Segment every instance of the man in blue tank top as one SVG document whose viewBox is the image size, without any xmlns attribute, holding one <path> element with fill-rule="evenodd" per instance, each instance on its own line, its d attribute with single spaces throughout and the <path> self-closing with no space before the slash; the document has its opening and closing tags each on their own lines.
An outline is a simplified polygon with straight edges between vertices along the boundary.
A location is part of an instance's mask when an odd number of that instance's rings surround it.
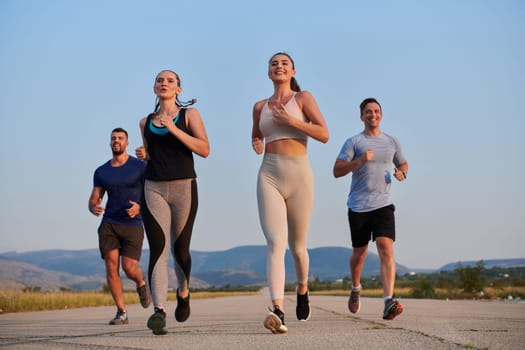
<svg viewBox="0 0 525 350">
<path fill-rule="evenodd" d="M 394 137 L 382 132 L 380 126 L 382 118 L 382 110 L 378 101 L 373 98 L 367 98 L 361 103 L 360 108 L 361 119 L 364 124 L 364 131 L 346 140 L 334 164 L 333 173 L 336 178 L 344 176 L 352 172 L 351 188 L 347 203 L 348 207 L 348 215 L 353 251 L 350 261 L 350 266 L 352 282 L 352 289 L 348 302 L 349 311 L 356 314 L 360 308 L 360 294 L 361 288 L 360 279 L 366 256 L 370 239 L 376 242 L 380 263 L 380 271 L 384 294 L 384 302 L 383 319 L 392 320 L 403 311 L 403 306 L 398 300 L 394 299 L 395 265 L 393 250 L 393 243 L 395 239 L 395 222 L 394 215 L 395 207 L 391 198 L 391 190 L 392 176 L 399 181 L 404 181 L 407 175 L 408 165 L 401 148 L 399 141 Z M 392 165 L 396 166 L 392 173 Z"/>
<path fill-rule="evenodd" d="M 119 271 L 120 262 L 127 277 L 135 282 L 142 307 L 147 308 L 151 302 L 151 297 L 139 265 L 144 236 L 143 222 L 140 213 L 140 205 L 142 197 L 145 163 L 127 154 L 128 138 L 127 132 L 121 128 L 116 128 L 112 131 L 110 144 L 113 156 L 110 160 L 98 167 L 94 173 L 92 194 L 89 199 L 89 211 L 96 216 L 103 215 L 101 223 L 98 229 L 100 254 L 105 261 L 108 286 L 117 307 L 116 317 L 108 322 L 112 325 L 128 324 L 128 320 L 122 288 L 122 282 Z M 105 208 L 102 204 L 103 195 L 107 192 L 108 196 Z"/>
</svg>

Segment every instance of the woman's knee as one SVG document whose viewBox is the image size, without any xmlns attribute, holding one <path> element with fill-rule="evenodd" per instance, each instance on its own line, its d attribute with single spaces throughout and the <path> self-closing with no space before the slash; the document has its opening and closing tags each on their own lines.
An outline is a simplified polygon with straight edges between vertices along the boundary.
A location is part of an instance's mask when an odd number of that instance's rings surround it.
<svg viewBox="0 0 525 350">
<path fill-rule="evenodd" d="M 290 246 L 290 252 L 294 260 L 300 260 L 308 257 L 308 251 L 306 247 L 298 247 Z"/>
</svg>

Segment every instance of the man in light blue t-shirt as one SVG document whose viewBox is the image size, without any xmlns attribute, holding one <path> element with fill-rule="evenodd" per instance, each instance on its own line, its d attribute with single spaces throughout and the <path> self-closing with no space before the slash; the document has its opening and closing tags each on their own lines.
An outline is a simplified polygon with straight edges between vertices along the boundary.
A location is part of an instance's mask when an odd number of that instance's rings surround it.
<svg viewBox="0 0 525 350">
<path fill-rule="evenodd" d="M 359 298 L 361 289 L 360 279 L 366 256 L 370 239 L 376 242 L 381 265 L 380 270 L 384 294 L 385 307 L 383 313 L 383 319 L 392 320 L 403 311 L 403 306 L 398 300 L 394 299 L 395 265 L 393 250 L 393 243 L 395 239 L 395 220 L 394 215 L 395 207 L 391 198 L 391 188 L 392 176 L 399 181 L 404 181 L 407 175 L 408 165 L 401 148 L 399 141 L 394 137 L 382 132 L 380 126 L 382 118 L 382 109 L 378 101 L 373 98 L 367 98 L 360 105 L 360 117 L 364 124 L 364 131 L 348 139 L 343 145 L 334 165 L 333 173 L 336 178 L 344 176 L 352 172 L 351 187 L 347 202 L 348 208 L 348 215 L 353 251 L 350 261 L 350 269 L 352 280 L 352 289 L 348 302 L 349 311 L 356 314 L 360 308 Z M 392 165 L 396 166 L 392 173 Z"/>
</svg>

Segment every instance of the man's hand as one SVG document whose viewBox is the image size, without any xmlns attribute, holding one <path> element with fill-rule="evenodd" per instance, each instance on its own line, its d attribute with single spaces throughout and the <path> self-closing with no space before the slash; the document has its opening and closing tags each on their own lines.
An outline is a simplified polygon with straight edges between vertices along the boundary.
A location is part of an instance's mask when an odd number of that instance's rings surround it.
<svg viewBox="0 0 525 350">
<path fill-rule="evenodd" d="M 103 205 L 102 204 L 102 200 L 100 197 L 98 201 L 96 204 L 97 205 L 92 206 L 90 211 L 96 216 L 100 216 L 104 211 L 105 209 Z"/>
<path fill-rule="evenodd" d="M 402 181 L 406 179 L 406 173 L 397 168 L 395 168 L 394 171 L 394 176 L 398 181 Z"/>
<path fill-rule="evenodd" d="M 374 154 L 374 153 L 372 149 L 368 149 L 365 153 L 362 154 L 360 158 L 364 164 L 365 162 L 373 160 Z"/>
<path fill-rule="evenodd" d="M 126 211 L 128 215 L 130 218 L 134 218 L 138 215 L 140 214 L 140 206 L 139 204 L 135 202 L 130 200 L 129 202 L 131 206 L 130 208 L 126 209 Z"/>
</svg>

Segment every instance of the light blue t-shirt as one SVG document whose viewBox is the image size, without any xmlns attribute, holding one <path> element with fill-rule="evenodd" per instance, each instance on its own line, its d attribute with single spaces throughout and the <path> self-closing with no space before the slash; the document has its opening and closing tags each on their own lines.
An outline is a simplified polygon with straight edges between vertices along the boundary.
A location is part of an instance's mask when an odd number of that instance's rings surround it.
<svg viewBox="0 0 525 350">
<path fill-rule="evenodd" d="M 358 158 L 369 149 L 373 150 L 374 155 L 372 160 L 360 166 L 352 172 L 352 178 L 350 191 L 347 202 L 348 208 L 356 212 L 366 212 L 387 206 L 392 204 L 391 193 L 391 183 L 395 165 L 396 167 L 406 161 L 401 148 L 399 141 L 394 137 L 384 133 L 378 136 L 368 136 L 362 132 L 346 140 L 337 158 L 347 161 L 351 161 Z"/>
</svg>

